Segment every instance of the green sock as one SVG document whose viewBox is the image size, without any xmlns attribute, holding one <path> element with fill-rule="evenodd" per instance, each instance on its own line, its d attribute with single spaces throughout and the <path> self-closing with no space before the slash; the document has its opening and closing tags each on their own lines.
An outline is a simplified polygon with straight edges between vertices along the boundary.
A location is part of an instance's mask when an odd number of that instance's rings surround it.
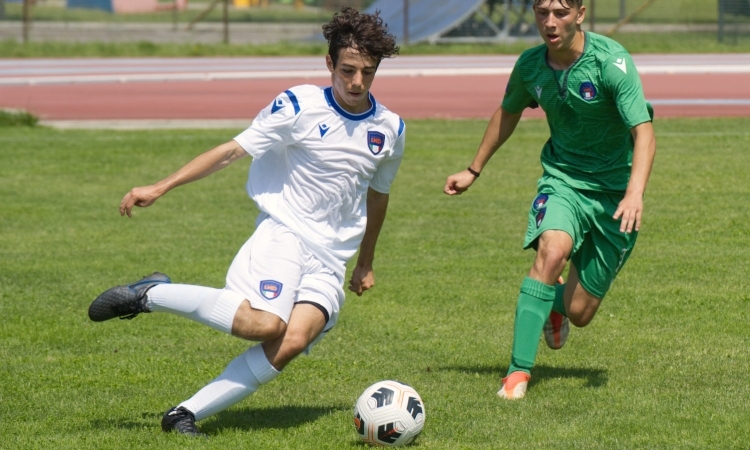
<svg viewBox="0 0 750 450">
<path fill-rule="evenodd" d="M 555 296 L 552 307 L 552 310 L 561 314 L 567 317 L 567 313 L 565 309 L 564 300 L 563 296 L 564 296 L 565 284 L 557 284 L 555 287 Z"/>
<path fill-rule="evenodd" d="M 508 372 L 523 371 L 529 374 L 534 365 L 542 330 L 552 308 L 556 290 L 554 286 L 547 285 L 527 276 L 522 283 L 516 309 L 511 362 Z"/>
</svg>

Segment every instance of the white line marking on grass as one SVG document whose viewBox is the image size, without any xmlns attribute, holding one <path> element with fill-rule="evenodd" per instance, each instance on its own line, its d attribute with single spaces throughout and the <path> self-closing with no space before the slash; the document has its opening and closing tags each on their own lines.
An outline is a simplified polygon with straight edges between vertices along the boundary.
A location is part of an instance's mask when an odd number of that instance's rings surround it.
<svg viewBox="0 0 750 450">
<path fill-rule="evenodd" d="M 750 137 L 750 132 L 743 132 L 739 131 L 735 132 L 720 132 L 658 132 L 658 136 L 672 137 L 696 136 L 701 137 Z"/>
<path fill-rule="evenodd" d="M 647 99 L 653 106 L 750 106 L 750 99 Z"/>
</svg>

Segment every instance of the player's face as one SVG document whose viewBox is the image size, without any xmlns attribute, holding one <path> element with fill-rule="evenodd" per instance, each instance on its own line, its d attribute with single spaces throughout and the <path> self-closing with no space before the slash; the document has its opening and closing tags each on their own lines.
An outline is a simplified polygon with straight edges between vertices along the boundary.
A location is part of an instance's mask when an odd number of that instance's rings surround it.
<svg viewBox="0 0 750 450">
<path fill-rule="evenodd" d="M 544 0 L 533 7 L 535 14 L 535 20 L 541 36 L 550 50 L 557 51 L 563 51 L 571 48 L 579 25 L 583 22 L 585 15 L 585 7 L 581 6 L 580 8 L 570 7 L 559 0 Z"/>
<path fill-rule="evenodd" d="M 363 55 L 357 50 L 349 47 L 340 50 L 337 63 L 334 68 L 330 54 L 326 56 L 327 65 L 331 75 L 334 98 L 343 109 L 353 114 L 363 113 L 371 107 L 368 94 L 377 69 L 377 60 Z"/>
</svg>

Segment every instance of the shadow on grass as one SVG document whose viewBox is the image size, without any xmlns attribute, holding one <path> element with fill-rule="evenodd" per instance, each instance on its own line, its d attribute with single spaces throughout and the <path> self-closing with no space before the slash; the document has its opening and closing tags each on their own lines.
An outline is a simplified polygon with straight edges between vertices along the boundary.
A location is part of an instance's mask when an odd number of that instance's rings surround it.
<svg viewBox="0 0 750 450">
<path fill-rule="evenodd" d="M 606 385 L 608 381 L 608 375 L 606 370 L 600 369 L 553 367 L 542 365 L 536 365 L 533 370 L 533 376 L 530 383 L 532 385 L 541 380 L 560 378 L 576 378 L 585 380 L 584 387 L 597 388 Z M 437 368 L 438 371 L 450 371 L 485 374 L 498 374 L 501 378 L 507 373 L 508 367 L 506 366 L 475 367 L 463 366 L 447 366 Z"/>
<path fill-rule="evenodd" d="M 99 430 L 110 429 L 126 429 L 130 430 L 148 428 L 155 426 L 160 426 L 161 419 L 166 409 L 162 412 L 144 412 L 140 414 L 140 420 L 134 417 L 130 418 L 125 418 L 121 417 L 117 418 L 104 418 L 94 419 L 90 421 L 90 425 L 91 429 Z"/>
<path fill-rule="evenodd" d="M 273 408 L 255 409 L 250 407 L 242 408 L 234 408 L 221 412 L 198 423 L 200 431 L 208 434 L 212 434 L 223 429 L 253 430 L 267 428 L 294 428 L 306 423 L 315 421 L 322 416 L 350 410 L 350 407 L 338 406 L 310 407 L 300 406 L 282 406 Z M 162 417 L 165 412 L 145 412 L 140 414 L 140 419 L 134 418 L 120 418 L 96 419 L 91 421 L 91 429 L 139 429 L 155 427 L 160 427 Z"/>
<path fill-rule="evenodd" d="M 297 406 L 281 406 L 279 407 L 258 409 L 249 407 L 231 409 L 220 413 L 199 423 L 200 430 L 210 434 L 225 429 L 254 430 L 268 428 L 293 428 L 316 420 L 322 416 L 344 411 L 349 411 L 351 407 L 337 406 L 321 406 L 317 407 Z"/>
</svg>

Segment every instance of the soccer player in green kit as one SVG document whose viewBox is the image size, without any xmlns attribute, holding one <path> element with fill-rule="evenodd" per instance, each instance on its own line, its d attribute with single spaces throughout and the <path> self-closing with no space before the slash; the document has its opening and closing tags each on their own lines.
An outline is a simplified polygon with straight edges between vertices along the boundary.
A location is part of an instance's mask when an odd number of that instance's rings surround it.
<svg viewBox="0 0 750 450">
<path fill-rule="evenodd" d="M 448 177 L 444 190 L 447 195 L 460 195 L 474 183 L 491 157 L 513 133 L 525 108 L 541 107 L 545 112 L 551 136 L 543 148 L 541 158 L 543 174 L 538 183 L 538 192 L 531 205 L 524 248 L 534 248 L 537 252 L 531 269 L 521 284 L 516 310 L 511 362 L 498 395 L 506 399 L 519 399 L 525 395 L 542 333 L 551 349 L 561 348 L 567 338 L 569 321 L 580 328 L 590 323 L 617 274 L 631 254 L 641 223 L 644 193 L 656 151 L 652 108 L 645 100 L 639 76 L 629 53 L 614 40 L 580 29 L 587 10 L 582 0 L 533 0 L 535 20 L 544 44 L 525 51 L 516 62 L 501 106 L 493 115 L 474 158 L 467 169 Z M 562 284 L 561 275 L 570 261 L 567 284 Z"/>
</svg>

